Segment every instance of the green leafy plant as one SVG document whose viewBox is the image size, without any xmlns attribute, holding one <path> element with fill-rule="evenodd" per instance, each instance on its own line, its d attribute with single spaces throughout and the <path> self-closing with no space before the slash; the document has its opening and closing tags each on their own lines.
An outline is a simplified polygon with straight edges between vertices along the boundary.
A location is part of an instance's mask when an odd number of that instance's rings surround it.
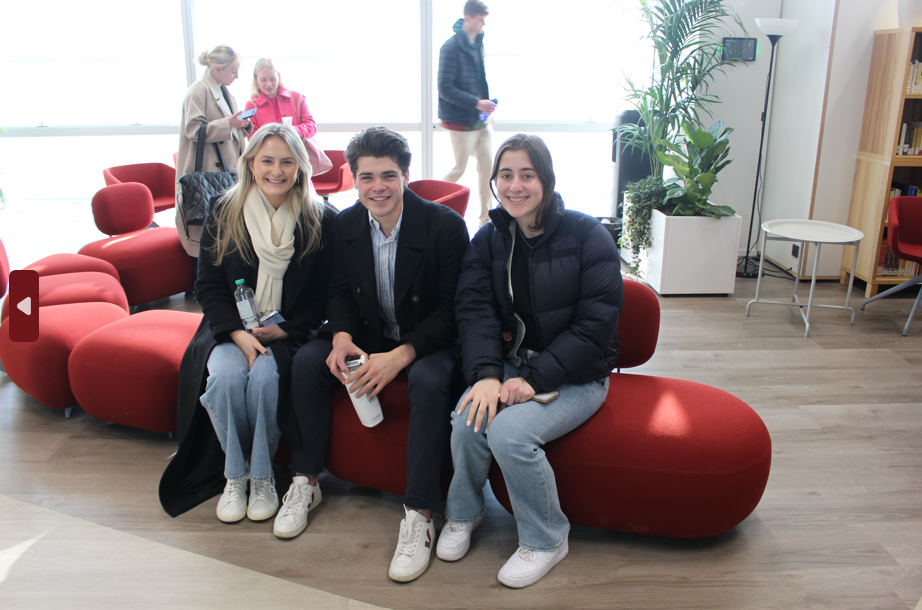
<svg viewBox="0 0 922 610">
<path fill-rule="evenodd" d="M 663 206 L 672 208 L 672 215 L 703 216 L 718 218 L 735 214 L 734 208 L 716 205 L 709 202 L 713 185 L 717 182 L 717 173 L 732 162 L 727 157 L 729 153 L 729 135 L 734 129 L 723 127 L 723 122 L 717 121 L 711 125 L 707 131 L 696 127 L 688 121 L 682 125 L 685 136 L 684 147 L 671 142 L 666 143 L 668 153 L 660 152 L 659 157 L 660 162 L 673 168 L 677 176 L 666 181 L 664 186 L 668 189 Z"/>
<path fill-rule="evenodd" d="M 626 185 L 622 231 L 619 245 L 623 248 L 631 248 L 631 272 L 635 274 L 639 272 L 640 255 L 643 250 L 651 246 L 650 227 L 650 221 L 653 210 L 662 208 L 668 190 L 660 177 L 650 176 L 640 180 Z"/>
<path fill-rule="evenodd" d="M 732 20 L 745 33 L 745 29 L 737 13 L 724 6 L 724 0 L 638 0 L 650 33 L 644 37 L 652 44 L 656 54 L 657 66 L 648 85 L 635 82 L 625 75 L 627 95 L 625 99 L 631 103 L 640 115 L 638 124 L 624 124 L 615 129 L 623 134 L 627 145 L 641 150 L 649 156 L 652 175 L 662 177 L 663 165 L 658 153 L 667 151 L 667 143 L 675 142 L 684 123 L 701 126 L 700 113 L 711 115 L 709 107 L 720 100 L 709 91 L 714 77 L 738 61 L 733 58 L 723 59 L 719 30 L 726 20 Z"/>
</svg>

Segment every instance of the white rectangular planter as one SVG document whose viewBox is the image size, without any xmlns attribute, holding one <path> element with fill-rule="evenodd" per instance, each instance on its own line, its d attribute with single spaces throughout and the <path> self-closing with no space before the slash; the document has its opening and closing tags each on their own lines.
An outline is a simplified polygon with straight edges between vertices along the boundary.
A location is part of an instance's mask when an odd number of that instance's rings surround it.
<svg viewBox="0 0 922 610">
<path fill-rule="evenodd" d="M 734 292 L 739 238 L 743 219 L 737 215 L 717 219 L 706 217 L 668 216 L 656 210 L 651 216 L 650 230 L 652 246 L 641 254 L 640 275 L 659 295 L 680 294 L 730 294 Z M 631 249 L 623 248 L 622 257 L 630 263 Z"/>
</svg>

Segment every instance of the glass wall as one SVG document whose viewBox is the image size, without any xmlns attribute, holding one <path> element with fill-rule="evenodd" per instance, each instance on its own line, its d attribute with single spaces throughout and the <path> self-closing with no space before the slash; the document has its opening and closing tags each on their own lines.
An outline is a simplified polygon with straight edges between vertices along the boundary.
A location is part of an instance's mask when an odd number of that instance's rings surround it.
<svg viewBox="0 0 922 610">
<path fill-rule="evenodd" d="M 0 37 L 0 70 L 5 84 L 0 99 L 0 125 L 9 126 L 175 124 L 178 120 L 178 105 L 187 87 L 184 67 L 184 49 L 179 4 L 162 2 L 135 3 L 118 0 L 55 1 L 45 2 L 5 2 L 3 9 L 3 33 Z"/>
<path fill-rule="evenodd" d="M 348 3 L 306 3 L 296 0 L 186 0 L 140 4 L 111 0 L 89 0 L 79 3 L 51 0 L 39 3 L 9 3 L 4 12 L 5 33 L 0 39 L 0 65 L 8 85 L 0 99 L 0 123 L 9 133 L 0 132 L 0 186 L 8 197 L 7 211 L 19 201 L 75 200 L 86 203 L 103 184 L 102 169 L 114 165 L 151 161 L 170 163 L 177 144 L 181 103 L 187 87 L 186 62 L 218 44 L 229 44 L 244 56 L 240 77 L 231 89 L 242 107 L 250 94 L 253 64 L 260 56 L 273 56 L 288 87 L 303 94 L 319 126 L 318 142 L 326 149 L 342 149 L 356 129 L 375 124 L 397 125 L 410 141 L 415 156 L 410 178 L 441 178 L 454 165 L 447 133 L 437 128 L 429 149 L 422 117 L 436 116 L 438 51 L 462 12 L 463 0 L 354 0 Z M 485 29 L 486 65 L 492 95 L 500 99 L 495 121 L 494 148 L 515 131 L 544 134 L 554 156 L 559 188 L 569 206 L 598 216 L 607 213 L 612 190 L 609 129 L 616 112 L 626 107 L 620 87 L 623 71 L 642 80 L 652 62 L 651 54 L 636 52 L 643 28 L 636 15 L 623 12 L 624 3 L 608 0 L 579 0 L 566 6 L 544 0 L 493 0 Z M 479 208 L 473 159 L 460 182 L 473 187 L 471 210 Z M 422 68 L 431 69 L 431 89 L 423 95 Z M 423 31 L 421 15 L 432 15 L 432 32 Z M 350 202 L 352 193 L 339 196 L 337 205 Z M 431 50 L 422 53 L 422 40 L 431 40 Z M 7 231 L 0 213 L 0 238 Z M 201 78 L 204 69 L 196 64 L 195 78 Z M 48 167 L 55 167 L 55 179 L 49 179 Z"/>
</svg>

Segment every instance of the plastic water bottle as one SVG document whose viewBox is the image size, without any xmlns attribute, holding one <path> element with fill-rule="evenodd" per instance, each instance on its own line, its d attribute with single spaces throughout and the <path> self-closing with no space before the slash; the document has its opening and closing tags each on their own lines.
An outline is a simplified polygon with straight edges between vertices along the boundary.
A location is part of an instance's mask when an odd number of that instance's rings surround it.
<svg viewBox="0 0 922 610">
<path fill-rule="evenodd" d="M 353 387 L 357 382 L 353 382 L 347 386 L 347 390 L 362 424 L 367 427 L 373 427 L 383 420 L 383 413 L 377 397 L 369 397 L 367 393 L 359 399 L 354 395 L 365 386 Z M 365 356 L 347 356 L 345 362 L 350 374 L 362 366 L 366 361 Z M 344 377 L 348 377 L 347 373 L 343 373 Z"/>
<path fill-rule="evenodd" d="M 260 326 L 259 320 L 260 314 L 259 310 L 256 304 L 254 291 L 244 283 L 243 279 L 236 280 L 236 287 L 234 295 L 239 314 L 243 322 L 246 329 L 252 329 Z"/>
<path fill-rule="evenodd" d="M 484 112 L 479 113 L 479 118 L 481 122 L 486 122 L 486 121 L 490 115 L 491 114 Z M 495 104 L 499 103 L 498 102 L 497 98 L 494 98 L 489 101 L 491 101 Z"/>
</svg>

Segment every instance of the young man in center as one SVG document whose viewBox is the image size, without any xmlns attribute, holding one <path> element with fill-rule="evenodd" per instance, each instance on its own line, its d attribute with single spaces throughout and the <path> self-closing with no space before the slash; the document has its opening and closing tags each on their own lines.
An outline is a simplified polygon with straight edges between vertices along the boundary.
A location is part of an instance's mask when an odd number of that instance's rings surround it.
<svg viewBox="0 0 922 610">
<path fill-rule="evenodd" d="M 359 195 L 359 203 L 337 215 L 332 238 L 335 253 L 328 306 L 328 323 L 320 337 L 301 347 L 292 364 L 292 397 L 301 431 L 303 448 L 292 453 L 292 465 L 296 475 L 275 522 L 276 536 L 294 537 L 306 527 L 307 515 L 321 500 L 317 477 L 323 470 L 330 430 L 330 392 L 336 383 L 352 384 L 374 397 L 403 369 L 408 373 L 408 397 L 411 411 L 408 434 L 405 513 L 388 576 L 398 582 L 412 581 L 425 571 L 436 536 L 430 513 L 440 502 L 442 464 L 448 450 L 451 411 L 458 397 L 452 394 L 454 374 L 460 353 L 454 310 L 455 294 L 463 257 L 470 243 L 463 218 L 445 206 L 421 199 L 407 188 L 411 153 L 404 137 L 384 127 L 373 127 L 354 135 L 345 152 Z M 346 356 L 365 355 L 368 361 L 345 380 Z"/>
</svg>

